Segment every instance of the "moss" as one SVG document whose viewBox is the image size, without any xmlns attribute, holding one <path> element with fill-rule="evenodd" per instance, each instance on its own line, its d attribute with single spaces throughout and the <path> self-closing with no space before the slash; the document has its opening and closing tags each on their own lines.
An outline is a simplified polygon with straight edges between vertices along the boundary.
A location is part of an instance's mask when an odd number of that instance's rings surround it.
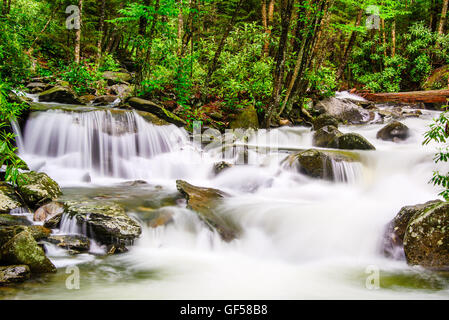
<svg viewBox="0 0 449 320">
<path fill-rule="evenodd" d="M 358 134 L 354 133 L 347 133 L 349 134 L 344 134 L 340 136 L 336 136 L 329 144 L 329 147 L 338 149 L 355 150 L 375 150 L 375 147 L 367 140 L 362 136 Z"/>
<path fill-rule="evenodd" d="M 33 207 L 36 207 L 45 203 L 53 200 L 58 198 L 62 193 L 60 188 L 58 184 L 47 175 L 44 173 L 39 173 L 32 171 L 24 174 L 23 175 L 26 181 L 26 182 L 19 185 L 18 190 L 21 195 L 27 204 Z"/>
<path fill-rule="evenodd" d="M 0 226 L 8 226 L 27 225 L 31 225 L 31 223 L 25 216 L 21 216 L 6 214 L 0 214 Z"/>
<path fill-rule="evenodd" d="M 249 106 L 244 109 L 236 116 L 235 120 L 231 121 L 230 124 L 230 128 L 233 129 L 237 129 L 241 128 L 244 129 L 249 129 L 251 128 L 256 130 L 259 129 L 259 122 L 256 109 L 255 110 L 254 106 Z"/>
<path fill-rule="evenodd" d="M 175 115 L 164 108 L 150 101 L 142 99 L 135 97 L 128 99 L 127 103 L 128 102 L 132 108 L 136 109 L 141 111 L 148 112 L 170 123 L 172 123 L 178 126 L 185 126 L 188 124 L 184 120 Z"/>
<path fill-rule="evenodd" d="M 3 261 L 13 264 L 21 264 L 28 265 L 31 271 L 38 273 L 56 272 L 56 268 L 46 256 L 42 248 L 37 243 L 30 231 L 24 231 L 15 236 L 2 247 L 2 257 Z"/>
</svg>

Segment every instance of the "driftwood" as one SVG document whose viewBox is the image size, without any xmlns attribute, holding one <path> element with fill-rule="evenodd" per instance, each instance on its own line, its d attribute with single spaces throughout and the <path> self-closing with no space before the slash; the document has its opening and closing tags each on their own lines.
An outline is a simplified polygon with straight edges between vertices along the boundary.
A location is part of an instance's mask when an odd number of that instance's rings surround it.
<svg viewBox="0 0 449 320">
<path fill-rule="evenodd" d="M 447 103 L 449 100 L 449 90 L 432 90 L 430 91 L 418 91 L 410 92 L 388 93 L 373 93 L 359 92 L 358 94 L 364 98 L 370 101 L 382 103 L 390 102 L 411 103 Z"/>
</svg>

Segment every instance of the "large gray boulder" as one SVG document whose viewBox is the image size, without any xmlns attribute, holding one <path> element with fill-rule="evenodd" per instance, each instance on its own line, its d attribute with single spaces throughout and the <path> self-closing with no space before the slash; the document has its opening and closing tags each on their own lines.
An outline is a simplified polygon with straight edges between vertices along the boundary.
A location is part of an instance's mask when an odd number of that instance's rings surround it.
<svg viewBox="0 0 449 320">
<path fill-rule="evenodd" d="M 72 90 L 66 87 L 58 86 L 56 86 L 39 94 L 38 98 L 40 102 L 54 102 L 64 104 L 83 104 L 80 100 Z"/>
<path fill-rule="evenodd" d="M 396 141 L 406 140 L 409 136 L 410 134 L 409 130 L 410 131 L 408 127 L 400 122 L 396 121 L 393 121 L 378 131 L 377 135 L 377 139 L 378 139 L 397 142 Z"/>
<path fill-rule="evenodd" d="M 23 183 L 19 183 L 18 190 L 20 194 L 25 201 L 30 207 L 35 208 L 53 200 L 58 198 L 62 193 L 59 185 L 46 174 L 32 171 L 31 172 L 23 173 L 23 177 L 27 180 Z"/>
<path fill-rule="evenodd" d="M 64 204 L 65 214 L 75 218 L 78 224 L 82 226 L 84 225 L 86 230 L 90 230 L 94 233 L 86 236 L 93 237 L 103 244 L 108 244 L 121 243 L 128 244 L 141 235 L 141 226 L 127 215 L 123 207 L 117 204 L 108 202 L 82 201 L 66 201 Z"/>
<path fill-rule="evenodd" d="M 313 125 L 313 130 L 317 131 L 318 130 L 324 127 L 328 126 L 332 126 L 336 128 L 338 128 L 339 122 L 335 117 L 328 114 L 321 114 L 314 120 Z"/>
<path fill-rule="evenodd" d="M 348 134 L 336 135 L 335 138 L 329 143 L 328 147 L 331 148 L 349 150 L 375 150 L 376 148 L 369 141 L 359 134 L 353 133 L 346 133 Z"/>
<path fill-rule="evenodd" d="M 347 122 L 349 124 L 361 124 L 366 123 L 370 121 L 372 117 L 369 111 L 362 108 L 356 104 L 348 100 L 342 99 L 338 99 L 334 97 L 330 97 L 315 104 L 314 109 L 321 113 L 325 113 L 334 117 L 338 119 L 343 122 Z"/>
<path fill-rule="evenodd" d="M 334 139 L 338 139 L 339 137 L 343 135 L 336 127 L 330 125 L 322 127 L 315 132 L 313 136 L 313 145 L 317 147 L 324 148 L 329 148 L 329 147 Z"/>
<path fill-rule="evenodd" d="M 310 149 L 288 156 L 283 162 L 284 167 L 293 168 L 299 172 L 313 178 L 316 178 L 328 180 L 334 180 L 335 176 L 333 162 L 346 162 L 351 163 L 360 161 L 357 155 L 348 152 L 326 151 Z"/>
</svg>

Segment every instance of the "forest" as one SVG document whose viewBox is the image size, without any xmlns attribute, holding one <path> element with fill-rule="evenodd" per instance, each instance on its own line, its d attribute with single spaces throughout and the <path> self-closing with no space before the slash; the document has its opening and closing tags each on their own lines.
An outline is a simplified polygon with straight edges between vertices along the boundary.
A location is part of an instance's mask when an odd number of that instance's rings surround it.
<svg viewBox="0 0 449 320">
<path fill-rule="evenodd" d="M 64 267 L 81 274 L 73 284 L 85 298 L 180 298 L 187 287 L 195 298 L 209 298 L 208 289 L 214 298 L 341 298 L 338 292 L 349 298 L 448 298 L 449 277 L 440 271 L 449 267 L 449 236 L 444 232 L 449 224 L 449 115 L 449 45 L 448 0 L 0 0 L 0 286 L 12 286 L 12 291 L 0 291 L 0 298 L 45 299 L 76 298 L 76 292 L 63 289 Z M 378 297 L 364 278 L 372 269 L 381 274 L 371 285 L 384 291 Z M 309 283 L 309 290 L 281 293 L 271 289 Z M 278 282 L 264 277 L 275 264 L 284 275 Z M 100 291 L 112 283 L 111 276 L 124 290 Z M 156 282 L 163 289 L 157 294 L 149 289 Z M 330 270 L 343 270 L 340 278 L 328 274 Z M 325 278 L 333 289 L 324 294 Z M 208 287 L 217 280 L 217 288 Z"/>
</svg>

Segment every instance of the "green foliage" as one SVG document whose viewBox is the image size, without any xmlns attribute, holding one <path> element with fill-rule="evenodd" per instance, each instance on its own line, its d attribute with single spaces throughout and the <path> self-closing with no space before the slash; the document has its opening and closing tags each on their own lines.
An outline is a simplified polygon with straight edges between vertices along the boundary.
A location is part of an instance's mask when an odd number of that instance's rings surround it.
<svg viewBox="0 0 449 320">
<path fill-rule="evenodd" d="M 21 113 L 25 106 L 24 104 L 8 102 L 7 93 L 10 89 L 6 84 L 0 82 L 0 168 L 6 165 L 5 176 L 5 180 L 14 184 L 22 182 L 23 178 L 20 173 L 19 169 L 25 169 L 26 165 L 16 154 L 17 149 L 13 144 L 15 137 L 14 133 L 8 132 L 11 121 L 15 121 L 17 116 Z"/>
<path fill-rule="evenodd" d="M 100 61 L 99 68 L 98 70 L 101 72 L 108 71 L 119 71 L 120 69 L 120 65 L 114 57 L 113 55 L 107 53 L 103 55 Z"/>
<path fill-rule="evenodd" d="M 433 141 L 442 144 L 446 144 L 447 139 L 449 136 L 449 124 L 448 111 L 441 113 L 439 117 L 430 125 L 430 130 L 425 133 L 425 139 L 423 144 L 426 145 Z M 435 185 L 443 188 L 439 195 L 443 197 L 449 202 L 449 172 L 445 174 L 441 174 L 439 171 L 434 171 L 433 176 L 430 182 Z M 435 154 L 434 160 L 436 163 L 449 161 L 449 148 L 446 146 L 440 147 L 439 152 Z"/>
<path fill-rule="evenodd" d="M 321 98 L 327 98 L 335 95 L 336 89 L 337 89 L 336 72 L 335 68 L 331 67 L 323 67 L 318 70 L 309 71 L 305 74 L 309 82 L 309 91 L 310 91 L 316 94 Z"/>
<path fill-rule="evenodd" d="M 87 94 L 91 88 L 95 88 L 97 86 L 96 83 L 101 78 L 99 74 L 95 71 L 94 63 L 86 66 L 81 64 L 72 63 L 64 69 L 64 70 L 61 74 L 61 79 L 67 82 L 72 85 L 76 93 L 79 95 Z"/>
</svg>

